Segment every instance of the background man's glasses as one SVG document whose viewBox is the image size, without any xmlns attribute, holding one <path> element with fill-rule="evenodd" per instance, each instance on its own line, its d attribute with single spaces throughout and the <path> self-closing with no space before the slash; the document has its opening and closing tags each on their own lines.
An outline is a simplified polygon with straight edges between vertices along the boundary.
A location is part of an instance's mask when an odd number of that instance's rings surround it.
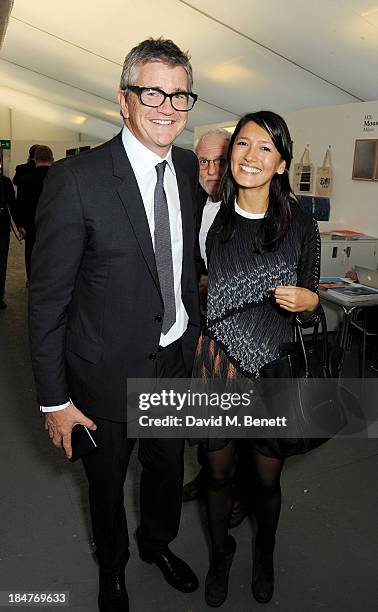
<svg viewBox="0 0 378 612">
<path fill-rule="evenodd" d="M 214 165 L 215 169 L 219 169 L 219 168 L 223 169 L 226 165 L 227 163 L 227 159 L 222 157 L 211 160 L 206 159 L 202 159 L 204 158 L 199 159 L 199 163 L 200 171 L 207 171 L 211 163 Z"/>
<path fill-rule="evenodd" d="M 174 92 L 169 94 L 160 89 L 156 88 L 145 87 L 128 85 L 125 91 L 129 90 L 137 94 L 141 103 L 142 104 L 149 107 L 156 108 L 164 104 L 167 97 L 168 97 L 173 108 L 178 111 L 187 112 L 191 110 L 197 100 L 198 96 L 192 92 L 180 91 Z"/>
</svg>

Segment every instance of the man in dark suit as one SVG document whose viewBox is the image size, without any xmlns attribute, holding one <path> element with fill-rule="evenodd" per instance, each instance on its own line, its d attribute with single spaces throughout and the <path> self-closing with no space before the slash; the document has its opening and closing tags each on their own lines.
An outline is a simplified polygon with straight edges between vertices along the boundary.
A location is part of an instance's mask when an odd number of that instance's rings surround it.
<svg viewBox="0 0 378 612">
<path fill-rule="evenodd" d="M 83 459 L 88 480 L 93 531 L 100 568 L 99 606 L 102 611 L 129 610 L 123 572 L 129 556 L 126 516 L 123 501 L 123 485 L 134 440 L 127 439 L 126 420 L 126 378 L 181 377 L 190 376 L 199 330 L 199 314 L 194 255 L 195 240 L 194 223 L 199 164 L 193 153 L 170 145 L 186 126 L 187 114 L 197 98 L 191 93 L 192 73 L 189 58 L 172 41 L 147 39 L 129 52 L 125 59 L 118 98 L 125 125 L 121 133 L 110 141 L 88 153 L 56 163 L 50 170 L 38 205 L 30 287 L 30 319 L 32 358 L 39 402 L 45 412 L 46 426 L 53 443 L 71 455 L 71 430 L 77 422 L 94 431 L 98 448 Z M 198 580 L 187 564 L 172 553 L 167 545 L 177 536 L 180 516 L 184 441 L 176 439 L 144 439 L 139 441 L 139 458 L 143 467 L 141 482 L 141 524 L 137 532 L 141 559 L 159 566 L 169 584 L 188 593 L 198 588 Z"/>
<path fill-rule="evenodd" d="M 38 201 L 42 192 L 44 181 L 50 166 L 54 163 L 53 151 L 47 146 L 41 145 L 35 149 L 35 166 L 27 173 L 26 173 L 19 179 L 17 193 L 17 206 L 18 228 L 20 235 L 24 238 L 25 244 L 25 264 L 27 279 L 30 280 L 31 258 L 32 252 L 35 240 L 35 218 Z"/>
<path fill-rule="evenodd" d="M 31 171 L 35 167 L 34 156 L 36 150 L 39 145 L 35 144 L 30 147 L 27 162 L 16 166 L 15 174 L 13 178 L 13 184 L 18 187 L 20 180 Z"/>
</svg>

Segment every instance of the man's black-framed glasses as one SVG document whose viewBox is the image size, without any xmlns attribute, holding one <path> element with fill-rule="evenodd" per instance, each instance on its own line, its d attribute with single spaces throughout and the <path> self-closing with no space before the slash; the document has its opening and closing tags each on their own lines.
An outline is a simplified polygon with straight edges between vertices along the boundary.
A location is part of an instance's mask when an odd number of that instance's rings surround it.
<svg viewBox="0 0 378 612">
<path fill-rule="evenodd" d="M 164 104 L 167 97 L 169 98 L 172 106 L 176 111 L 187 112 L 191 110 L 198 98 L 197 94 L 185 91 L 178 91 L 170 93 L 165 92 L 159 88 L 143 87 L 142 86 L 128 85 L 123 92 L 129 90 L 137 94 L 141 103 L 142 104 L 149 107 L 156 108 Z"/>
</svg>

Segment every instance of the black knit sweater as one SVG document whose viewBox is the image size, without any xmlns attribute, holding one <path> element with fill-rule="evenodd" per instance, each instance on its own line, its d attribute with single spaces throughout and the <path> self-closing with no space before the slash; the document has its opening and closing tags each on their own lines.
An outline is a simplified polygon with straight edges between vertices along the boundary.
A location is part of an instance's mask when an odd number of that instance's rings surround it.
<svg viewBox="0 0 378 612">
<path fill-rule="evenodd" d="M 230 361 L 239 372 L 247 376 L 257 376 L 260 367 L 278 357 L 280 345 L 290 340 L 292 328 L 290 314 L 276 304 L 271 290 L 278 285 L 296 285 L 316 292 L 318 288 L 320 265 L 320 238 L 316 221 L 299 208 L 294 207 L 288 233 L 275 251 L 262 254 L 256 253 L 256 236 L 263 219 L 250 219 L 237 215 L 234 236 L 227 242 L 223 244 L 219 233 L 214 230 L 217 226 L 217 219 L 207 239 L 209 275 L 207 332 L 221 347 Z"/>
</svg>

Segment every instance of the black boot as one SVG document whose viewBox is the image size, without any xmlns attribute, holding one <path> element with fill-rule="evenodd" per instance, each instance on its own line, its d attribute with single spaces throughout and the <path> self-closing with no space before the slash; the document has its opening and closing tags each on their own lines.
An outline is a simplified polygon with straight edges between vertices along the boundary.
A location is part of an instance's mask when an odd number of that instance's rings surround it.
<svg viewBox="0 0 378 612">
<path fill-rule="evenodd" d="M 205 485 L 205 481 L 204 472 L 202 468 L 201 470 L 193 480 L 184 485 L 182 495 L 182 501 L 184 502 L 191 501 L 202 498 L 204 495 Z"/>
<path fill-rule="evenodd" d="M 232 511 L 229 522 L 229 529 L 232 529 L 236 527 L 241 524 L 244 519 L 248 514 L 248 511 L 242 499 L 238 498 L 235 498 L 233 504 Z"/>
<path fill-rule="evenodd" d="M 256 539 L 254 554 L 252 580 L 252 592 L 255 600 L 261 603 L 266 603 L 270 601 L 273 595 L 274 589 L 274 576 L 273 557 L 274 545 L 265 546 L 261 544 Z"/>
<path fill-rule="evenodd" d="M 218 607 L 222 605 L 226 598 L 228 593 L 228 582 L 229 574 L 236 548 L 236 543 L 234 539 L 230 534 L 227 538 L 226 551 L 224 554 L 217 554 L 213 556 L 208 573 L 207 574 L 205 584 L 205 600 L 208 605 L 212 607 Z"/>
</svg>

